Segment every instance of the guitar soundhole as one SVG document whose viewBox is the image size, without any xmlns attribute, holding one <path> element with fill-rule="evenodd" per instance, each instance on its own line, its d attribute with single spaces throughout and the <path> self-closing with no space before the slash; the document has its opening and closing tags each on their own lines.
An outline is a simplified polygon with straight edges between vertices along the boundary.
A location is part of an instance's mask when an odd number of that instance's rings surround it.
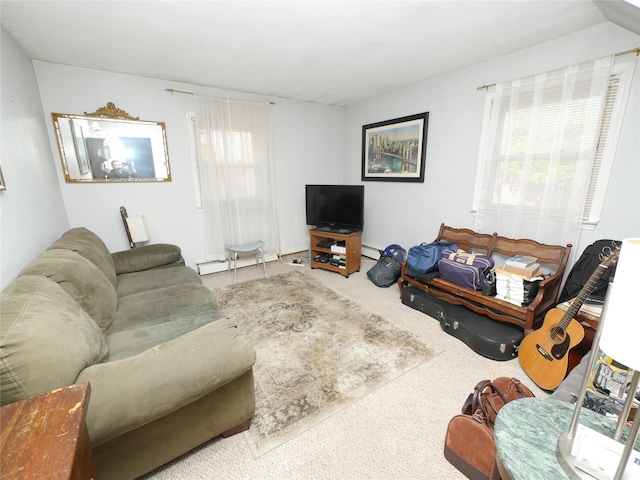
<svg viewBox="0 0 640 480">
<path fill-rule="evenodd" d="M 561 328 L 556 326 L 556 327 L 551 328 L 549 334 L 550 338 L 554 344 L 560 344 L 564 341 L 565 337 L 565 331 Z"/>
</svg>

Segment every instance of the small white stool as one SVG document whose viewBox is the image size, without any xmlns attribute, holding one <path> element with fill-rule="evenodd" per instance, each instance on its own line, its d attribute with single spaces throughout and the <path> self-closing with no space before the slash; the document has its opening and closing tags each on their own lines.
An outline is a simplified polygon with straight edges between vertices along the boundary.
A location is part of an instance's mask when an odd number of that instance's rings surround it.
<svg viewBox="0 0 640 480">
<path fill-rule="evenodd" d="M 237 259 L 239 253 L 248 253 L 252 252 L 255 253 L 256 259 L 256 267 L 259 268 L 259 261 L 261 258 L 263 266 L 265 279 L 268 277 L 264 255 L 262 248 L 264 246 L 264 242 L 260 240 L 244 244 L 227 245 L 227 249 L 231 252 L 228 258 L 228 272 L 230 272 L 231 262 L 231 256 L 233 253 L 234 267 L 234 274 L 233 283 L 236 283 L 237 279 Z"/>
</svg>

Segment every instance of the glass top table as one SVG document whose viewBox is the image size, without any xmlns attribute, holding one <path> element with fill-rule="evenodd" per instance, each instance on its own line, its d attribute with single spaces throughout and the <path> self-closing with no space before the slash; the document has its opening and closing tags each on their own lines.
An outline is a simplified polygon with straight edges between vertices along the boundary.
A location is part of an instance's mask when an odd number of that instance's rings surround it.
<svg viewBox="0 0 640 480">
<path fill-rule="evenodd" d="M 496 462 L 501 473 L 507 473 L 512 480 L 558 480 L 571 478 L 565 471 L 556 454 L 558 441 L 561 434 L 569 430 L 575 406 L 566 402 L 544 398 L 525 398 L 507 403 L 500 411 L 495 422 Z M 598 432 L 613 438 L 617 424 L 615 420 L 587 409 L 583 408 L 579 418 L 579 423 Z M 635 443 L 637 449 L 639 441 Z"/>
</svg>

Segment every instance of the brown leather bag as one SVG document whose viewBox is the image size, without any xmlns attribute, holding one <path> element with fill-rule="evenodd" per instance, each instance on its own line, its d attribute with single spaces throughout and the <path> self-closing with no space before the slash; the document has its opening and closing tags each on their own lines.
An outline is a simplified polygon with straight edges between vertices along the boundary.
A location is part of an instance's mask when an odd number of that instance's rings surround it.
<svg viewBox="0 0 640 480">
<path fill-rule="evenodd" d="M 484 380 L 478 383 L 462 408 L 462 413 L 455 416 L 450 420 L 445 437 L 444 454 L 446 459 L 471 480 L 489 480 L 496 453 L 496 449 L 494 437 L 494 424 L 498 412 L 507 402 L 520 398 L 533 397 L 534 395 L 529 388 L 522 384 L 518 379 L 507 377 L 498 377 L 492 381 Z"/>
</svg>

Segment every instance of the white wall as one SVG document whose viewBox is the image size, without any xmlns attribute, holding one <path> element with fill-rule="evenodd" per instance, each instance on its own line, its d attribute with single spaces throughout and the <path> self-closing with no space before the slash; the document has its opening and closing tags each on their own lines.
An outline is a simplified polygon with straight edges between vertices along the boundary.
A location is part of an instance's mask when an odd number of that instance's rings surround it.
<svg viewBox="0 0 640 480">
<path fill-rule="evenodd" d="M 343 184 L 342 153 L 342 108 L 299 102 L 277 100 L 283 107 L 278 109 L 274 119 L 274 131 L 277 165 L 276 189 L 279 198 L 278 207 L 278 215 L 283 253 L 299 252 L 308 248 L 309 238 L 305 215 L 304 184 Z"/>
<path fill-rule="evenodd" d="M 1 31 L 1 118 L 2 122 L 1 145 L 1 166 L 7 186 L 6 190 L 0 192 L 0 283 L 2 289 L 14 279 L 24 266 L 60 236 L 69 226 L 54 168 L 53 157 L 48 145 L 47 133 L 32 63 L 9 35 Z"/>
<path fill-rule="evenodd" d="M 395 242 L 407 246 L 433 239 L 441 222 L 462 227 L 474 227 L 474 217 L 470 210 L 485 93 L 475 90 L 479 85 L 517 78 L 639 46 L 640 37 L 608 23 L 509 56 L 474 66 L 403 89 L 343 108 L 271 98 L 146 78 L 37 62 L 33 65 L 9 36 L 2 32 L 2 167 L 9 189 L 0 193 L 1 233 L 1 279 L 3 288 L 30 259 L 34 258 L 70 226 L 87 226 L 100 235 L 112 251 L 128 247 L 118 208 L 125 204 L 130 214 L 146 214 L 153 241 L 180 244 L 191 267 L 204 258 L 201 217 L 196 207 L 185 115 L 192 107 L 192 96 L 164 92 L 166 87 L 218 96 L 276 101 L 273 111 L 276 162 L 278 211 L 283 253 L 305 250 L 309 244 L 304 218 L 304 183 L 360 183 L 362 125 L 425 111 L 430 111 L 425 184 L 366 182 L 366 221 L 363 243 L 378 249 Z M 64 182 L 50 113 L 83 113 L 104 106 L 110 101 L 139 118 L 166 122 L 173 181 L 168 183 L 70 185 Z M 598 238 L 621 238 L 640 235 L 640 145 L 637 134 L 640 129 L 640 67 L 637 66 L 602 218 L 596 229 L 583 232 L 577 251 Z"/>
<path fill-rule="evenodd" d="M 145 214 L 150 232 L 151 243 L 174 243 L 181 247 L 187 264 L 193 267 L 205 259 L 201 213 L 196 207 L 192 164 L 187 132 L 186 112 L 193 111 L 193 96 L 167 93 L 164 89 L 171 88 L 208 95 L 255 100 L 272 100 L 277 103 L 273 107 L 274 146 L 277 182 L 277 203 L 283 254 L 308 248 L 308 237 L 305 221 L 303 184 L 315 181 L 341 181 L 342 166 L 341 159 L 341 108 L 272 98 L 172 82 L 35 61 L 35 69 L 48 128 L 50 148 L 54 153 L 58 180 L 71 226 L 85 226 L 98 234 L 112 251 L 129 248 L 118 207 L 124 205 L 130 215 Z M 51 113 L 80 114 L 94 111 L 110 102 L 132 115 L 143 120 L 166 122 L 172 182 L 150 183 L 103 183 L 89 184 L 65 183 L 53 130 Z"/>
<path fill-rule="evenodd" d="M 518 78 L 634 48 L 640 46 L 640 37 L 609 22 L 502 58 L 480 64 L 394 92 L 358 103 L 344 109 L 344 165 L 346 182 L 359 182 L 361 177 L 361 132 L 364 125 L 426 111 L 430 113 L 427 146 L 425 180 L 424 184 L 376 182 L 365 182 L 366 213 L 363 243 L 380 249 L 391 243 L 398 243 L 408 248 L 423 241 L 433 241 L 442 222 L 457 227 L 474 228 L 474 216 L 471 209 L 485 93 L 477 90 L 478 86 Z M 634 80 L 627 108 L 601 222 L 593 231 L 582 231 L 580 243 L 572 249 L 579 254 L 585 246 L 600 238 L 618 239 L 640 235 L 640 144 L 637 136 L 640 131 L 640 66 L 636 66 Z M 632 54 L 627 59 L 636 59 Z"/>
</svg>

